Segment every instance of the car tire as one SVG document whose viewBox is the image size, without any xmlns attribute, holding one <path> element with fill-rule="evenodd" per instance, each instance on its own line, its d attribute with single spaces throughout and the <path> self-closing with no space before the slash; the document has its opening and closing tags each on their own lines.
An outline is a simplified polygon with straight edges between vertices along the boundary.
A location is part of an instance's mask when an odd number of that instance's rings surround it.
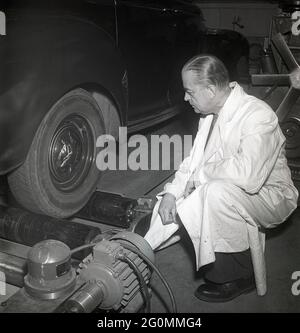
<svg viewBox="0 0 300 333">
<path fill-rule="evenodd" d="M 89 93 L 82 89 L 77 89 L 68 93 L 58 100 L 43 119 L 36 133 L 25 161 L 20 167 L 8 176 L 8 181 L 10 189 L 17 202 L 30 211 L 60 218 L 68 218 L 84 207 L 96 188 L 100 173 L 96 166 L 96 141 L 98 136 L 105 133 L 104 121 L 99 106 Z"/>
</svg>

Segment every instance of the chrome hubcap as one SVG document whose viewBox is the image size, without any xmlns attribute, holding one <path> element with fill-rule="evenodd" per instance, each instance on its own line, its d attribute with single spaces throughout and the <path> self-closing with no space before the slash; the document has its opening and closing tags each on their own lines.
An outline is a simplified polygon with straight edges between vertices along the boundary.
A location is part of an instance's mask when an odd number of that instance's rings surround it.
<svg viewBox="0 0 300 333">
<path fill-rule="evenodd" d="M 49 167 L 52 181 L 56 188 L 65 192 L 70 192 L 77 188 L 84 180 L 94 160 L 94 146 L 93 133 L 91 127 L 87 121 L 81 116 L 74 114 L 65 118 L 58 126 L 53 136 L 50 147 L 49 156 Z"/>
</svg>

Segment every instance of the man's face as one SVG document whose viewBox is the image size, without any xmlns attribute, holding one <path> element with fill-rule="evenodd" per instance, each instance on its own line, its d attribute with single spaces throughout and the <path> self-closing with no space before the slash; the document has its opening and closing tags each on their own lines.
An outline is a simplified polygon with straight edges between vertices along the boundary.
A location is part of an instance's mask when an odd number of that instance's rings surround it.
<svg viewBox="0 0 300 333">
<path fill-rule="evenodd" d="M 183 85 L 185 92 L 184 100 L 190 103 L 196 113 L 208 114 L 211 113 L 214 107 L 214 95 L 212 91 L 209 87 L 205 86 L 205 80 L 202 85 L 196 82 L 196 74 L 192 71 L 182 71 L 182 77 Z"/>
</svg>

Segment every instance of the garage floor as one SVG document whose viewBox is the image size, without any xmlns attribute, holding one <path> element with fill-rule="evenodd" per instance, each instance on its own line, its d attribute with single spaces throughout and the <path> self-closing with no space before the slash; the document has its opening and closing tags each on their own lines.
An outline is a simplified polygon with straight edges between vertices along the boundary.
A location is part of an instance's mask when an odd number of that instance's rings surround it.
<svg viewBox="0 0 300 333">
<path fill-rule="evenodd" d="M 292 277 L 293 272 L 298 271 L 300 277 L 300 208 L 298 208 L 286 223 L 275 229 L 269 230 L 267 234 L 266 251 L 267 273 L 268 292 L 264 297 L 257 296 L 256 292 L 241 296 L 227 303 L 219 304 L 202 302 L 193 295 L 194 291 L 202 281 L 201 271 L 195 273 L 195 259 L 191 243 L 186 234 L 182 231 L 182 241 L 160 251 L 156 252 L 156 264 L 170 285 L 176 300 L 179 313 L 204 313 L 213 312 L 217 313 L 228 312 L 256 312 L 260 313 L 273 312 L 300 312 L 300 296 L 294 296 L 291 291 L 293 282 Z M 153 198 L 162 188 L 169 175 L 172 180 L 172 172 L 146 171 L 127 171 L 122 173 L 110 171 L 105 174 L 98 189 L 119 193 L 135 198 L 147 194 Z M 153 296 L 152 301 L 152 312 L 166 312 L 171 303 L 167 291 L 155 273 L 152 279 Z M 171 122 L 151 130 L 151 134 L 166 134 L 187 133 L 187 123 L 181 119 L 176 119 Z M 154 190 L 150 189 L 158 185 Z"/>
</svg>

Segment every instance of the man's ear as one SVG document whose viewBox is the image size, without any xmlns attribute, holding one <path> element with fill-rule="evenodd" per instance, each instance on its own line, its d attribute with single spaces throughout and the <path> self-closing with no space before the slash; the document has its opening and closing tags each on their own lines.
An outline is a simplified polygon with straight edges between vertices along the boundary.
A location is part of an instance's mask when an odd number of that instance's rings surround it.
<svg viewBox="0 0 300 333">
<path fill-rule="evenodd" d="M 206 88 L 208 93 L 211 98 L 214 98 L 216 95 L 217 91 L 217 87 L 213 85 L 208 85 Z"/>
</svg>

